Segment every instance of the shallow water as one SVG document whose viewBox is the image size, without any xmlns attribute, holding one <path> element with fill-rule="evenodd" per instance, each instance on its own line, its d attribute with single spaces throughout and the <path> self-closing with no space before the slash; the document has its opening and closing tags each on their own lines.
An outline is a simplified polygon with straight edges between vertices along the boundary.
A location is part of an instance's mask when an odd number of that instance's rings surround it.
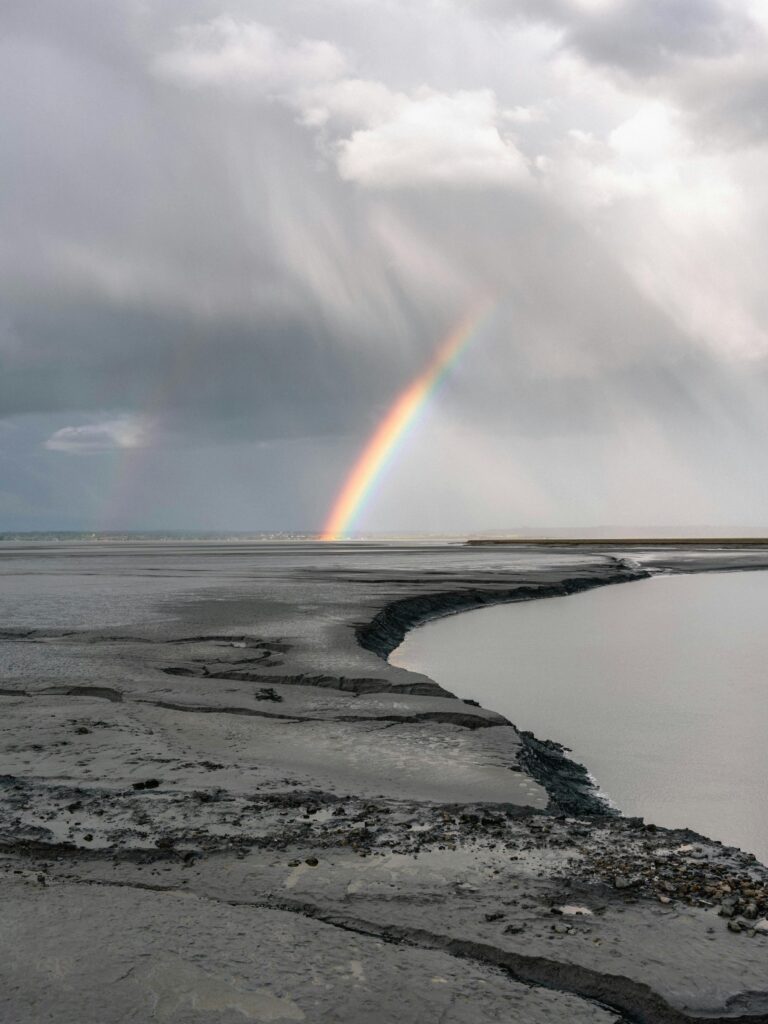
<svg viewBox="0 0 768 1024">
<path fill-rule="evenodd" d="M 519 727 L 566 744 L 597 779 L 602 791 L 624 812 L 666 826 L 684 826 L 768 858 L 768 571 L 665 576 L 565 597 L 488 608 L 435 621 L 413 631 L 390 657 L 394 664 L 427 674 L 457 695 L 472 698 L 506 716 Z"/>
</svg>

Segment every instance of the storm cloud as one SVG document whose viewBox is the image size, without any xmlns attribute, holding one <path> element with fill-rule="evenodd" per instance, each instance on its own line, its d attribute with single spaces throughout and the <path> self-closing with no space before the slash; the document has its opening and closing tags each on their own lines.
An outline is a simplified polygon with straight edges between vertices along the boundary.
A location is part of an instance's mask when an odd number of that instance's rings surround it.
<svg viewBox="0 0 768 1024">
<path fill-rule="evenodd" d="M 762 4 L 721 0 L 340 0 L 268 2 L 11 0 L 0 10 L 0 174 L 0 527 L 317 529 L 351 462 L 393 397 L 425 363 L 443 335 L 482 296 L 492 297 L 492 311 L 387 478 L 363 525 L 370 528 L 446 530 L 616 523 L 759 525 L 764 522 L 768 305 L 766 298 L 768 19 Z"/>
</svg>

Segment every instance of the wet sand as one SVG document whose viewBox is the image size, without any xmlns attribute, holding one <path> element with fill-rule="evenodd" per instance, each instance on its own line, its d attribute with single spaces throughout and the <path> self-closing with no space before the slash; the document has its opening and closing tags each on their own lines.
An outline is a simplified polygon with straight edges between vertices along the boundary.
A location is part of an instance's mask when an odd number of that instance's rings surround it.
<svg viewBox="0 0 768 1024">
<path fill-rule="evenodd" d="M 645 572 L 619 554 L 563 547 L 511 549 L 158 544 L 0 550 L 0 747 L 2 950 L 0 1017 L 17 1022 L 228 1021 L 635 1021 L 768 1020 L 768 873 L 754 858 L 685 831 L 657 829 L 610 813 L 559 747 L 523 734 L 492 710 L 472 706 L 470 685 L 456 696 L 383 660 L 410 627 L 429 617 L 501 601 L 526 600 L 641 579 Z M 750 567 L 767 562 L 761 551 L 697 550 L 660 552 L 656 562 L 678 571 Z"/>
</svg>

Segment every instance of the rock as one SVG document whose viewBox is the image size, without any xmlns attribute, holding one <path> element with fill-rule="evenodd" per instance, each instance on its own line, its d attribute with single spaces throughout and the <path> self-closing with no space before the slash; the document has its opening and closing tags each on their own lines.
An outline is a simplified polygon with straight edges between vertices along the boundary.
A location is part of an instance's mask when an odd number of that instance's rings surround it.
<svg viewBox="0 0 768 1024">
<path fill-rule="evenodd" d="M 35 884 L 45 886 L 47 883 L 47 877 L 41 872 L 17 870 L 14 872 L 21 876 L 25 883 L 30 884 Z"/>
<path fill-rule="evenodd" d="M 294 859 L 288 862 L 288 866 L 292 868 L 298 867 L 301 863 L 301 861 L 297 859 Z"/>
<path fill-rule="evenodd" d="M 746 906 L 743 912 L 742 916 L 750 920 L 754 920 L 757 918 L 758 910 L 756 903 L 750 901 Z"/>
<path fill-rule="evenodd" d="M 264 700 L 276 702 L 282 702 L 283 698 L 273 688 L 269 687 L 267 688 L 262 688 L 254 694 L 255 700 Z"/>
<path fill-rule="evenodd" d="M 754 931 L 759 935 L 764 935 L 768 936 L 768 918 L 761 920 L 754 925 Z"/>
<path fill-rule="evenodd" d="M 491 913 L 485 913 L 485 922 L 491 922 L 503 919 L 506 915 L 502 912 L 495 912 Z"/>
<path fill-rule="evenodd" d="M 743 929 L 741 922 L 732 918 L 728 920 L 727 926 L 730 931 L 736 933 L 740 933 Z"/>
<path fill-rule="evenodd" d="M 93 840 L 93 835 L 90 833 L 88 833 L 83 836 L 83 840 L 86 842 L 92 842 Z"/>
<path fill-rule="evenodd" d="M 642 880 L 636 876 L 616 875 L 614 878 L 614 887 L 619 890 L 625 890 L 634 888 L 641 884 Z"/>
<path fill-rule="evenodd" d="M 525 929 L 525 925 L 521 923 L 515 923 L 507 925 L 504 929 L 504 934 L 518 934 L 522 933 Z"/>
<path fill-rule="evenodd" d="M 313 856 L 305 859 L 306 864 L 313 867 L 319 864 L 318 858 Z"/>
<path fill-rule="evenodd" d="M 171 837 L 165 836 L 156 840 L 155 845 L 157 848 L 164 849 L 172 849 L 174 845 L 174 841 Z"/>
<path fill-rule="evenodd" d="M 138 782 L 132 784 L 132 788 L 138 791 L 148 789 L 154 789 L 160 787 L 160 780 L 151 778 L 146 780 Z"/>
</svg>

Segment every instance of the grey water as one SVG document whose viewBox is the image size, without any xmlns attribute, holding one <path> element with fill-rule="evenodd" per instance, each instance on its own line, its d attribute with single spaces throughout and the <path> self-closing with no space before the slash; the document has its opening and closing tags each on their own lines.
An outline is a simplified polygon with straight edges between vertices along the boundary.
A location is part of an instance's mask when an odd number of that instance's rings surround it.
<svg viewBox="0 0 768 1024">
<path fill-rule="evenodd" d="M 497 606 L 437 620 L 412 631 L 389 659 L 396 665 L 427 674 L 450 691 L 500 712 L 520 728 L 565 744 L 593 775 L 601 791 L 623 812 L 666 827 L 685 827 L 753 853 L 768 864 L 768 571 L 664 576 L 570 596 Z"/>
</svg>

